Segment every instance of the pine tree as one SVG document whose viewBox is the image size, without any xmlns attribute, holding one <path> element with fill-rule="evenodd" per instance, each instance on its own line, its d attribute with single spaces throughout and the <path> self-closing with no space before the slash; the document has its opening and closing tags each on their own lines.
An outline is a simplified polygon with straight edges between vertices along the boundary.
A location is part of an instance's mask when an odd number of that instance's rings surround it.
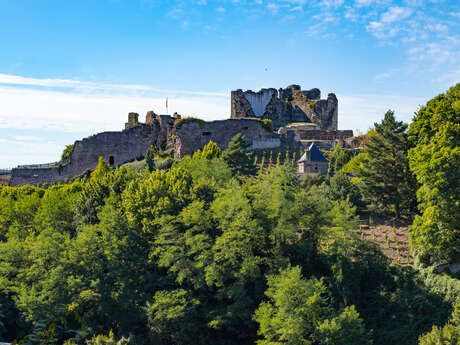
<svg viewBox="0 0 460 345">
<path fill-rule="evenodd" d="M 150 172 L 156 170 L 155 161 L 156 146 L 152 145 L 149 148 L 149 149 L 146 156 L 146 163 Z"/>
<path fill-rule="evenodd" d="M 380 124 L 375 123 L 375 134 L 371 135 L 368 143 L 365 148 L 367 156 L 364 160 L 363 166 L 358 172 L 358 176 L 363 177 L 363 183 L 364 195 L 372 204 L 376 209 L 382 211 L 393 210 L 398 218 L 402 211 L 409 212 L 415 207 L 415 187 L 414 178 L 409 169 L 407 154 L 408 148 L 408 144 L 406 130 L 408 125 L 402 122 L 396 121 L 393 111 L 388 111 Z"/>
<path fill-rule="evenodd" d="M 208 144 L 205 145 L 201 154 L 201 156 L 202 158 L 211 159 L 220 157 L 222 153 L 221 149 L 218 146 L 215 142 L 211 141 L 209 141 Z"/>
<path fill-rule="evenodd" d="M 227 150 L 223 154 L 223 158 L 227 163 L 234 173 L 239 175 L 252 174 L 256 174 L 257 168 L 253 163 L 246 152 L 246 150 L 250 145 L 245 141 L 245 137 L 240 133 L 239 133 L 233 137 L 229 143 Z"/>
</svg>

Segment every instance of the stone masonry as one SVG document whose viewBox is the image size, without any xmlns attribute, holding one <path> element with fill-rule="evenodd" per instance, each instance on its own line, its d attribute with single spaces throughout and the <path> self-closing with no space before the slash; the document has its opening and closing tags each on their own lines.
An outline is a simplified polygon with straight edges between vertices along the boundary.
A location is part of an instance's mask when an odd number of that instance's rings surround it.
<svg viewBox="0 0 460 345">
<path fill-rule="evenodd" d="M 67 160 L 46 165 L 19 167 L 12 170 L 9 186 L 18 186 L 29 184 L 37 185 L 65 181 L 76 177 L 97 166 L 100 156 L 114 168 L 131 161 L 144 158 L 151 144 L 161 148 L 174 150 L 176 160 L 191 154 L 213 140 L 221 149 L 226 149 L 230 140 L 238 133 L 242 133 L 250 145 L 249 150 L 264 149 L 273 149 L 281 147 L 300 148 L 306 139 L 345 137 L 351 134 L 337 131 L 337 112 L 338 102 L 335 94 L 329 94 L 327 99 L 321 99 L 320 89 L 303 90 L 297 85 L 291 85 L 284 89 L 263 89 L 258 92 L 237 90 L 231 92 L 231 119 L 207 122 L 192 118 L 182 118 L 176 112 L 173 116 L 165 115 L 158 115 L 151 111 L 147 113 L 145 123 L 140 123 L 138 113 L 129 113 L 124 130 L 117 132 L 104 132 L 75 142 L 72 152 Z M 281 128 L 278 133 L 266 130 L 263 125 L 263 118 L 275 120 L 281 123 L 304 122 L 304 124 L 296 124 L 292 127 Z"/>
<path fill-rule="evenodd" d="M 321 99 L 321 94 L 320 90 L 316 88 L 309 90 L 301 90 L 300 85 L 291 85 L 284 89 L 277 90 L 273 88 L 263 89 L 257 92 L 250 90 L 244 92 L 240 89 L 231 92 L 231 119 L 256 117 L 259 118 L 268 118 L 282 123 L 299 122 L 312 122 L 318 124 L 321 129 L 330 130 L 337 130 L 338 106 L 338 101 L 336 96 L 331 92 L 326 99 Z"/>
</svg>

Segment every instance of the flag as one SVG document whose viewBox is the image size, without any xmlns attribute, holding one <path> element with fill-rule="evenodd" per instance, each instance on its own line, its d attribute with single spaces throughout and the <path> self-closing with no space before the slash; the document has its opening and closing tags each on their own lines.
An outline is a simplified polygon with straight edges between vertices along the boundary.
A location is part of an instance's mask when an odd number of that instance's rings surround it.
<svg viewBox="0 0 460 345">
<path fill-rule="evenodd" d="M 168 108 L 168 96 L 166 99 L 166 108 Z"/>
</svg>

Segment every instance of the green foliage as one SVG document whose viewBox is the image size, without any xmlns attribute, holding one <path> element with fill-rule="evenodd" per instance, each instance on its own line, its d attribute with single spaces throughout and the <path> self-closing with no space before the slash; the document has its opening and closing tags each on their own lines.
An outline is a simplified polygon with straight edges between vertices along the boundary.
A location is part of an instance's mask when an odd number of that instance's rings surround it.
<svg viewBox="0 0 460 345">
<path fill-rule="evenodd" d="M 337 172 L 341 170 L 343 166 L 349 162 L 352 157 L 352 156 L 351 152 L 346 150 L 341 147 L 341 145 L 337 144 L 332 151 L 328 154 L 329 166 L 328 171 L 330 175 L 332 175 Z"/>
<path fill-rule="evenodd" d="M 197 122 L 200 128 L 203 129 L 206 123 L 204 120 L 192 117 L 182 117 L 184 118 L 176 119 L 175 121 L 175 125 L 177 128 L 180 124 L 190 122 Z"/>
<path fill-rule="evenodd" d="M 409 152 L 410 168 L 414 173 L 420 186 L 417 193 L 421 215 L 417 216 L 411 229 L 411 245 L 419 261 L 424 264 L 432 264 L 450 262 L 458 262 L 460 258 L 460 238 L 459 234 L 460 214 L 460 203 L 458 199 L 460 192 L 460 184 L 458 180 L 458 172 L 460 168 L 460 109 L 458 109 L 458 103 L 460 99 L 460 83 L 445 93 L 434 98 L 418 111 L 410 127 L 409 136 L 413 147 Z"/>
<path fill-rule="evenodd" d="M 199 335 L 195 326 L 196 310 L 200 302 L 192 297 L 183 289 L 172 291 L 158 291 L 153 298 L 153 303 L 148 303 L 146 309 L 150 330 L 162 343 L 177 344 L 191 344 Z"/>
<path fill-rule="evenodd" d="M 456 345 L 460 343 L 460 300 L 455 306 L 451 318 L 447 324 L 442 328 L 438 328 L 437 326 L 433 326 L 433 329 L 428 333 L 424 335 L 419 338 L 419 345 Z"/>
<path fill-rule="evenodd" d="M 227 151 L 226 149 L 223 154 L 223 158 L 235 174 L 244 175 L 256 174 L 257 167 L 253 163 L 246 152 L 246 150 L 250 145 L 245 141 L 245 137 L 240 133 L 232 138 L 228 145 Z"/>
<path fill-rule="evenodd" d="M 368 156 L 363 158 L 363 167 L 357 171 L 358 176 L 362 178 L 362 182 L 363 192 L 366 198 L 372 205 L 375 210 L 383 213 L 388 212 L 394 212 L 397 217 L 404 213 L 411 213 L 415 204 L 415 182 L 409 168 L 407 156 L 408 144 L 406 132 L 407 124 L 395 120 L 394 111 L 388 111 L 385 115 L 384 120 L 379 124 L 375 122 L 375 135 L 370 136 L 369 142 L 364 149 Z"/>
<path fill-rule="evenodd" d="M 73 150 L 74 146 L 74 144 L 69 144 L 71 145 L 66 145 L 65 149 L 64 150 L 61 155 L 61 161 L 63 161 L 67 160 L 70 156 Z"/>
<path fill-rule="evenodd" d="M 145 158 L 148 169 L 151 172 L 155 170 L 156 170 L 155 161 L 155 154 L 157 154 L 157 150 L 158 151 L 155 145 L 151 145 L 148 150 Z"/>
<path fill-rule="evenodd" d="M 332 177 L 328 179 L 327 175 L 323 175 L 324 181 L 320 186 L 319 191 L 324 193 L 329 199 L 338 201 L 339 200 L 348 200 L 355 206 L 360 208 L 365 206 L 360 188 L 360 183 L 357 181 L 353 181 L 345 172 L 339 171 Z M 309 181 L 307 182 L 311 184 L 315 182 Z M 315 177 L 319 180 L 321 178 Z"/>
<path fill-rule="evenodd" d="M 193 156 L 195 158 L 200 157 L 208 159 L 218 158 L 221 156 L 222 152 L 215 142 L 211 141 L 210 141 L 203 147 L 203 151 L 199 150 L 196 151 Z"/>
<path fill-rule="evenodd" d="M 290 344 L 294 345 L 301 344 L 322 344 L 327 345 L 370 344 L 363 323 L 355 309 L 354 306 L 348 307 L 338 316 L 329 318 L 332 313 L 327 300 L 327 289 L 323 282 L 314 278 L 307 280 L 302 278 L 300 266 L 281 271 L 279 275 L 268 276 L 268 288 L 265 293 L 269 300 L 268 302 L 262 302 L 255 313 L 255 320 L 260 324 L 259 333 L 265 339 L 257 341 L 257 344 L 263 345 Z"/>
<path fill-rule="evenodd" d="M 376 345 L 392 343 L 416 344 L 420 335 L 447 322 L 453 302 L 460 291 L 456 280 L 447 276 L 390 265 L 377 247 L 357 238 L 352 231 L 356 226 L 355 182 L 343 173 L 311 177 L 302 185 L 292 164 L 277 164 L 248 175 L 245 147 L 241 136 L 221 156 L 215 144 L 209 143 L 199 154 L 176 161 L 169 170 L 140 171 L 125 167 L 110 169 L 102 160 L 93 174 L 72 183 L 43 188 L 28 186 L 18 188 L 0 187 L 0 337 L 6 341 L 19 340 L 53 344 L 188 344 L 247 345 L 256 343 L 367 344 L 370 336 Z M 157 153 L 156 159 L 169 159 L 171 152 Z M 270 156 L 280 156 L 278 150 Z"/>
<path fill-rule="evenodd" d="M 273 133 L 273 125 L 272 120 L 268 119 L 263 119 L 262 122 L 262 126 L 266 131 L 271 133 L 272 131 Z"/>
<path fill-rule="evenodd" d="M 279 275 L 274 275 L 268 276 L 268 288 L 265 293 L 269 300 L 266 302 L 262 302 L 256 311 L 254 318 L 260 324 L 259 333 L 264 339 L 256 342 L 260 345 L 281 344 L 297 345 L 298 344 L 312 344 L 312 339 L 315 334 L 315 330 L 317 323 L 330 313 L 327 302 L 326 293 L 327 290 L 322 281 L 315 279 L 306 280 L 302 278 L 300 266 L 281 271 Z"/>
<path fill-rule="evenodd" d="M 319 341 L 320 344 L 329 345 L 347 345 L 351 344 L 356 345 L 362 345 L 371 344 L 370 337 L 368 336 L 364 326 L 363 321 L 360 317 L 354 306 L 346 307 L 344 311 L 339 315 L 330 319 L 327 319 L 318 325 L 317 329 Z"/>
<path fill-rule="evenodd" d="M 108 163 L 104 161 L 102 156 L 101 155 L 98 159 L 98 163 L 97 166 L 91 174 L 91 178 L 94 180 L 100 179 L 104 177 L 110 170 L 110 167 Z"/>
<path fill-rule="evenodd" d="M 131 336 L 130 338 L 126 338 L 122 337 L 118 342 L 115 338 L 114 334 L 111 330 L 108 336 L 100 335 L 94 336 L 93 338 L 86 342 L 86 345 L 130 345 L 130 344 L 134 345 L 131 340 Z M 69 342 L 68 344 L 67 342 L 63 344 L 66 345 L 73 345 L 73 344 Z"/>
</svg>

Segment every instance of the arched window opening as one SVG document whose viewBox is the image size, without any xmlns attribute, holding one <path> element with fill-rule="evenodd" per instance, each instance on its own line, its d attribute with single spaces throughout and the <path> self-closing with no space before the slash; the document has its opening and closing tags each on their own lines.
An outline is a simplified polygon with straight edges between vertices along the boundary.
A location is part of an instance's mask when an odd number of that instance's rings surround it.
<svg viewBox="0 0 460 345">
<path fill-rule="evenodd" d="M 110 166 L 114 166 L 114 158 L 115 157 L 111 156 L 109 158 L 109 164 Z"/>
</svg>

